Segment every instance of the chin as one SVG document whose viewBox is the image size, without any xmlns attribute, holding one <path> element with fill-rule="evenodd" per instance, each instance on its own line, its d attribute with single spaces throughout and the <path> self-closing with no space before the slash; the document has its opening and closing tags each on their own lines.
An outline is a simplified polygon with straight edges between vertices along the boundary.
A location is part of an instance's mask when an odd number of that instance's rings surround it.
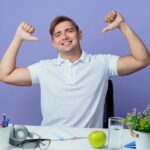
<svg viewBox="0 0 150 150">
<path fill-rule="evenodd" d="M 61 51 L 64 53 L 70 53 L 74 52 L 74 49 L 65 49 Z"/>
</svg>

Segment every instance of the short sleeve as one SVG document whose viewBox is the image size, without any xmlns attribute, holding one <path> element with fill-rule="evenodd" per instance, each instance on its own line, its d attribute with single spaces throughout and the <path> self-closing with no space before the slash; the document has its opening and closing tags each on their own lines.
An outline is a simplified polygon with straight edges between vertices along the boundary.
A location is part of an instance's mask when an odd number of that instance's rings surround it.
<svg viewBox="0 0 150 150">
<path fill-rule="evenodd" d="M 107 54 L 98 54 L 100 55 L 96 55 L 96 57 L 97 63 L 98 61 L 102 68 L 103 65 L 103 69 L 106 70 L 107 73 L 109 77 L 114 76 L 118 76 L 117 64 L 119 56 L 115 55 Z"/>
<path fill-rule="evenodd" d="M 109 59 L 108 63 L 108 67 L 109 75 L 112 76 L 118 76 L 117 64 L 119 57 L 120 56 L 112 55 L 108 55 Z"/>
<path fill-rule="evenodd" d="M 36 84 L 39 83 L 39 71 L 38 71 L 40 67 L 40 63 L 36 63 L 34 64 L 33 64 L 27 67 L 28 71 L 29 70 L 31 78 L 32 84 Z"/>
</svg>

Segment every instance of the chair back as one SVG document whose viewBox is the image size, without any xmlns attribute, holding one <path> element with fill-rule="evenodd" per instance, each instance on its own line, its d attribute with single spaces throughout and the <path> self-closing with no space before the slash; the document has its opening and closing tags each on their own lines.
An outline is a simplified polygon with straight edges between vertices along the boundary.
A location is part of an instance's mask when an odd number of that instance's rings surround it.
<svg viewBox="0 0 150 150">
<path fill-rule="evenodd" d="M 108 119 L 109 117 L 113 117 L 114 115 L 114 105 L 113 90 L 113 84 L 111 80 L 109 80 L 108 83 L 108 89 L 106 95 L 104 107 L 104 111 L 103 122 L 103 128 L 108 128 Z"/>
</svg>

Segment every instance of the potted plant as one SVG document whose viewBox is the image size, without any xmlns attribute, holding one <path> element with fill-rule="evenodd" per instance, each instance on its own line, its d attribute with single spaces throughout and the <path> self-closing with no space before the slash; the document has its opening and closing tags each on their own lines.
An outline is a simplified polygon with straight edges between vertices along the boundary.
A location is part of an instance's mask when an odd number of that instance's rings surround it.
<svg viewBox="0 0 150 150">
<path fill-rule="evenodd" d="M 126 118 L 122 120 L 123 123 L 128 126 L 131 134 L 133 136 L 136 138 L 136 149 L 139 150 L 150 150 L 150 105 L 148 105 L 146 109 L 142 112 L 137 112 L 137 111 L 134 107 L 133 112 L 129 113 L 127 113 L 127 117 Z"/>
</svg>

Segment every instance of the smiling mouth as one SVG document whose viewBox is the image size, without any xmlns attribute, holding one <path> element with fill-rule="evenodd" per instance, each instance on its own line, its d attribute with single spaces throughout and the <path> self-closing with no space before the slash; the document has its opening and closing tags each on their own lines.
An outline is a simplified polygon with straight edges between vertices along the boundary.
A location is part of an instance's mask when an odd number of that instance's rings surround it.
<svg viewBox="0 0 150 150">
<path fill-rule="evenodd" d="M 65 42 L 64 42 L 60 45 L 65 46 L 69 45 L 73 42 L 71 41 L 67 41 Z"/>
</svg>

